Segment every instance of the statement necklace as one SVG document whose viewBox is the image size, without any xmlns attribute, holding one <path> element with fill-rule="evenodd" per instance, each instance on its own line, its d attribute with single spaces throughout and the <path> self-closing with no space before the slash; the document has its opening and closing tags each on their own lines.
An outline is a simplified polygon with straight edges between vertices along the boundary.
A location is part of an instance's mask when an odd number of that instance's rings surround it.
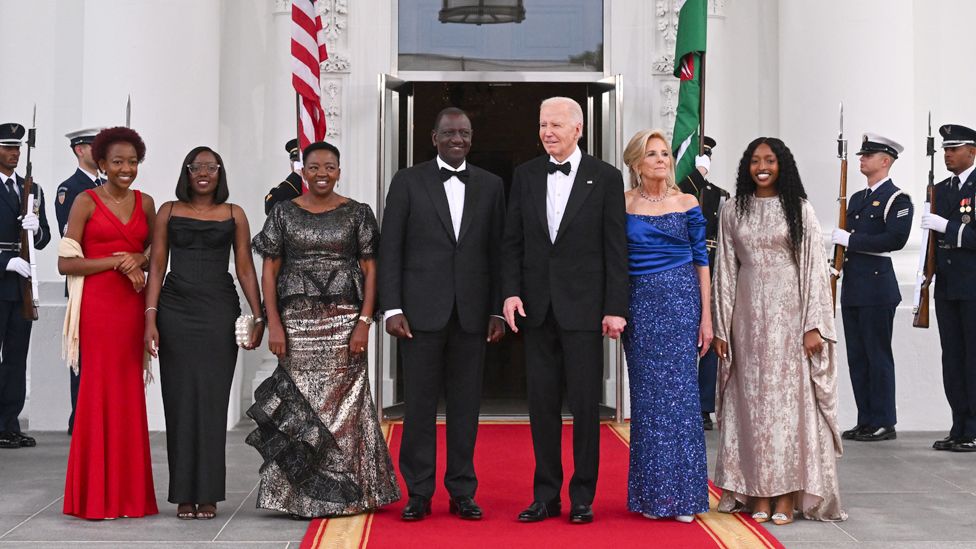
<svg viewBox="0 0 976 549">
<path fill-rule="evenodd" d="M 669 194 L 669 189 L 665 190 L 664 194 L 659 197 L 653 198 L 646 194 L 642 186 L 639 186 L 638 189 L 639 195 L 644 199 L 650 202 L 655 203 L 660 202 L 667 198 Z"/>
</svg>

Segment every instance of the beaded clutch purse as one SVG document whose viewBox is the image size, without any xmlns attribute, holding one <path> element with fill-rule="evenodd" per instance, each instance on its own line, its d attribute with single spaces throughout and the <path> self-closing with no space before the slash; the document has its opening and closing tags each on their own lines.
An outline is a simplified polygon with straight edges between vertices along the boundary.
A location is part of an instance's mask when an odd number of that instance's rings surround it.
<svg viewBox="0 0 976 549">
<path fill-rule="evenodd" d="M 236 342 L 239 347 L 242 347 L 248 343 L 251 339 L 255 329 L 255 323 L 253 315 L 246 314 L 238 317 L 235 323 L 235 332 Z"/>
</svg>

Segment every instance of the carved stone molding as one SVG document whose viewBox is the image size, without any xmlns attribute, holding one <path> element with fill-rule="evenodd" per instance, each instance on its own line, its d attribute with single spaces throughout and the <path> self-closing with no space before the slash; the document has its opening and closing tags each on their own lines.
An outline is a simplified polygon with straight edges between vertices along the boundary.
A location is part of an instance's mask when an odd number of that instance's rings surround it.
<svg viewBox="0 0 976 549">
<path fill-rule="evenodd" d="M 348 0 L 320 0 L 318 4 L 326 41 L 329 46 L 334 47 L 342 36 L 345 31 L 347 26 Z"/>
<path fill-rule="evenodd" d="M 274 0 L 273 14 L 278 15 L 291 14 L 291 0 Z"/>
<path fill-rule="evenodd" d="M 673 57 L 677 34 L 679 11 L 685 0 L 657 0 L 654 13 L 655 17 L 655 27 L 658 31 L 657 50 L 664 53 L 652 62 L 652 69 L 655 74 L 672 74 L 674 62 Z"/>
<path fill-rule="evenodd" d="M 676 80 L 663 83 L 660 89 L 661 103 L 659 114 L 661 118 L 661 122 L 660 126 L 666 129 L 669 141 L 671 139 L 676 115 L 676 110 L 678 102 L 679 85 Z"/>
<path fill-rule="evenodd" d="M 350 62 L 347 56 L 340 52 L 334 52 L 330 50 L 328 59 L 323 63 L 321 68 L 323 73 L 348 73 L 350 70 Z"/>
<path fill-rule="evenodd" d="M 330 79 L 323 82 L 322 91 L 322 104 L 325 112 L 327 124 L 326 137 L 333 140 L 341 135 L 341 106 L 342 84 L 340 80 L 334 79 Z"/>
<path fill-rule="evenodd" d="M 708 16 L 716 18 L 725 18 L 727 9 L 728 0 L 708 0 L 707 5 Z"/>
</svg>

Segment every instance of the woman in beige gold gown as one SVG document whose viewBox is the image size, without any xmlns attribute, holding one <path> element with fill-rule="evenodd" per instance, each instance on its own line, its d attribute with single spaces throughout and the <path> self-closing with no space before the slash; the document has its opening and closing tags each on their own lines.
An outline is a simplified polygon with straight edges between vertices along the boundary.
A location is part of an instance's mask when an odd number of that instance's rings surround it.
<svg viewBox="0 0 976 549">
<path fill-rule="evenodd" d="M 735 201 L 722 210 L 714 281 L 715 349 L 720 358 L 717 410 L 721 431 L 715 482 L 724 491 L 718 510 L 728 512 L 749 508 L 758 522 L 791 523 L 795 509 L 811 520 L 845 520 L 847 514 L 841 509 L 836 467 L 842 448 L 836 421 L 837 402 L 835 348 L 836 337 L 828 278 L 829 274 L 820 225 L 803 189 L 793 156 L 784 143 L 777 138 L 758 138 L 748 145 L 739 166 Z"/>
</svg>

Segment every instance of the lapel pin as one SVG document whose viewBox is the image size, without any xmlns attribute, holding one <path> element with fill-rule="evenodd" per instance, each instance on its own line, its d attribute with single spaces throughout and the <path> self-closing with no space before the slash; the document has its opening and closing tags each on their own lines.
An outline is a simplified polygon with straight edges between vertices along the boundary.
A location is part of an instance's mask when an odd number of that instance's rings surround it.
<svg viewBox="0 0 976 549">
<path fill-rule="evenodd" d="M 593 181 L 591 180 L 587 180 L 586 183 L 588 185 L 592 185 L 593 183 Z"/>
</svg>

